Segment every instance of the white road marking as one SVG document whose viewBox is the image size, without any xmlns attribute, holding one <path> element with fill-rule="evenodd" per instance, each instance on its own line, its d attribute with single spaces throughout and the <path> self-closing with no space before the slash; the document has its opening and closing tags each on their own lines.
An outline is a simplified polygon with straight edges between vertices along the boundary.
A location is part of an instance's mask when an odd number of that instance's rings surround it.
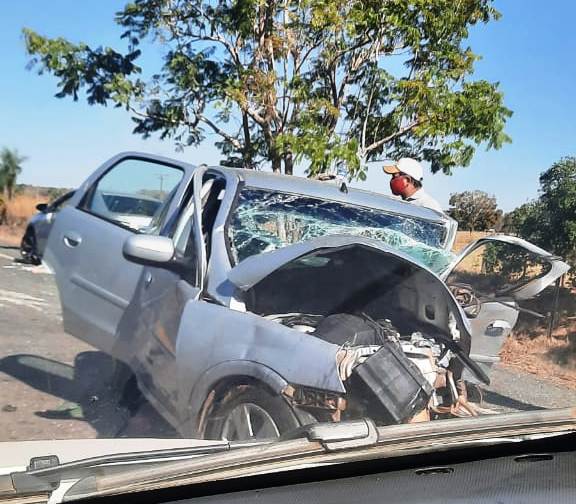
<svg viewBox="0 0 576 504">
<path fill-rule="evenodd" d="M 25 294 L 13 291 L 5 290 L 0 290 L 0 302 L 4 302 L 9 303 L 13 305 L 22 306 L 28 307 L 39 311 L 43 311 L 43 308 L 48 305 L 44 299 L 35 297 Z"/>
<path fill-rule="evenodd" d="M 34 274 L 53 274 L 47 266 L 43 263 L 40 265 L 28 265 L 20 263 L 13 264 L 2 266 L 3 269 L 13 269 L 30 272 Z"/>
<path fill-rule="evenodd" d="M 21 266 L 21 270 L 30 272 L 36 274 L 52 274 L 52 273 L 47 266 L 43 263 L 39 265 L 23 265 Z"/>
<path fill-rule="evenodd" d="M 0 254 L 0 258 L 8 259 L 12 261 L 14 258 L 14 257 L 1 253 Z"/>
</svg>

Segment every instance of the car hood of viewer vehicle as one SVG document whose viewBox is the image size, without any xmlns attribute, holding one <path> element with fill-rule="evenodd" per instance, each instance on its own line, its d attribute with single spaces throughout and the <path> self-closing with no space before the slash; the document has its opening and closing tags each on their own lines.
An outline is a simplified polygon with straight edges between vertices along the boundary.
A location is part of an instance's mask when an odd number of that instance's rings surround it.
<svg viewBox="0 0 576 504">
<path fill-rule="evenodd" d="M 51 440 L 11 441 L 0 443 L 0 474 L 8 474 L 12 472 L 26 470 L 32 458 L 40 456 L 57 456 L 61 464 L 97 457 L 104 457 L 114 454 L 130 453 L 159 450 L 176 450 L 190 448 L 224 447 L 228 445 L 228 441 L 212 441 L 191 439 L 121 438 L 119 439 L 85 439 Z"/>
</svg>

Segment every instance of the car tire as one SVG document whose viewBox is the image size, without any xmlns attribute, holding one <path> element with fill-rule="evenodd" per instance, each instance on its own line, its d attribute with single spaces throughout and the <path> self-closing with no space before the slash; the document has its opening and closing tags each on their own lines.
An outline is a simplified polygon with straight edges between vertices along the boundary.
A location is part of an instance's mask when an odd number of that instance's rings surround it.
<svg viewBox="0 0 576 504">
<path fill-rule="evenodd" d="M 225 396 L 209 415 L 206 423 L 205 434 L 205 439 L 225 439 L 229 441 L 237 441 L 253 439 L 268 439 L 278 437 L 305 424 L 313 423 L 316 421 L 313 416 L 306 412 L 295 410 L 282 396 L 273 394 L 264 388 L 250 385 L 236 387 Z"/>
<path fill-rule="evenodd" d="M 41 259 L 37 251 L 36 241 L 36 237 L 34 232 L 32 229 L 28 228 L 23 237 L 21 243 L 20 248 L 20 252 L 23 260 L 28 263 L 35 265 L 41 264 Z"/>
</svg>

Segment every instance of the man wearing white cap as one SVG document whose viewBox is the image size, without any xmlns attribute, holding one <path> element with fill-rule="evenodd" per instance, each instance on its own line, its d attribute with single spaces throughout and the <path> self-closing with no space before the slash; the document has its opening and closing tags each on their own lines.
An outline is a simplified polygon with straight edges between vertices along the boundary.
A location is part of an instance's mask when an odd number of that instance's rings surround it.
<svg viewBox="0 0 576 504">
<path fill-rule="evenodd" d="M 385 165 L 383 168 L 384 172 L 392 175 L 390 182 L 390 187 L 393 194 L 400 197 L 404 200 L 419 206 L 430 208 L 439 212 L 443 211 L 439 203 L 422 189 L 423 171 L 422 165 L 414 159 L 410 158 L 402 158 L 392 165 Z"/>
</svg>

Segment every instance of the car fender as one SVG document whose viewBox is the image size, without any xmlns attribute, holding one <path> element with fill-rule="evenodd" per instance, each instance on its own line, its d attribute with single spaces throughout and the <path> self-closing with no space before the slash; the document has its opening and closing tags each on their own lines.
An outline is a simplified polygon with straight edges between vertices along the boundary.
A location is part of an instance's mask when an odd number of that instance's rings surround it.
<svg viewBox="0 0 576 504">
<path fill-rule="evenodd" d="M 272 369 L 260 363 L 246 360 L 223 362 L 212 367 L 203 374 L 193 388 L 190 398 L 187 411 L 188 421 L 185 421 L 188 436 L 195 437 L 200 434 L 203 408 L 212 391 L 216 389 L 219 383 L 230 379 L 239 383 L 246 378 L 254 380 L 267 387 L 276 394 L 280 394 L 289 384 L 284 378 Z"/>
<path fill-rule="evenodd" d="M 339 393 L 346 393 L 338 372 L 336 358 L 339 347 L 308 334 L 290 328 L 252 313 L 233 310 L 224 306 L 204 301 L 189 301 L 183 310 L 176 348 L 176 356 L 180 387 L 178 408 L 183 416 L 188 417 L 194 422 L 207 395 L 218 380 L 228 376 L 248 376 L 261 380 L 278 393 L 289 383 Z"/>
</svg>

